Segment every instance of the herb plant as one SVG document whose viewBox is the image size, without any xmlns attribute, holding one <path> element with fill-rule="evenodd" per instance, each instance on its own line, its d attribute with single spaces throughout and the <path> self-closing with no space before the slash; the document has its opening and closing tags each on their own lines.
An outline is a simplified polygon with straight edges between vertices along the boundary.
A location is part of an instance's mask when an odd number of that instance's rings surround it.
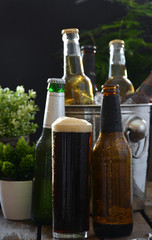
<svg viewBox="0 0 152 240">
<path fill-rule="evenodd" d="M 0 138 L 5 137 L 14 137 L 25 136 L 35 132 L 37 128 L 37 124 L 33 122 L 35 118 L 35 115 L 38 110 L 38 106 L 36 105 L 34 100 L 36 97 L 36 92 L 32 90 L 29 90 L 26 94 L 23 86 L 18 86 L 15 91 L 13 91 L 8 88 L 4 88 L 0 87 Z"/>
<path fill-rule="evenodd" d="M 27 180 L 32 180 L 33 176 L 34 160 L 34 153 L 35 145 L 34 143 L 31 147 L 29 144 L 25 139 L 24 137 L 20 137 L 14 149 L 9 143 L 5 144 L 4 145 L 1 141 L 0 144 L 0 175 L 1 179 L 6 180 L 22 181 Z"/>
</svg>

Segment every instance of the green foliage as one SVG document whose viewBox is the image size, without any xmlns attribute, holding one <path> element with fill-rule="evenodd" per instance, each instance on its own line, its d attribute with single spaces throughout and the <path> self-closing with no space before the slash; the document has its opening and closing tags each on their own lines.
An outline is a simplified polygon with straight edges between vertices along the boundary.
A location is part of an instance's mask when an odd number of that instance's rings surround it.
<svg viewBox="0 0 152 240">
<path fill-rule="evenodd" d="M 2 142 L 0 142 L 0 160 L 1 162 L 4 158 L 3 153 L 3 146 L 4 146 Z"/>
<path fill-rule="evenodd" d="M 34 100 L 36 97 L 36 92 L 32 90 L 29 90 L 26 94 L 23 86 L 18 86 L 15 91 L 13 91 L 8 88 L 4 88 L 0 87 L 0 137 L 14 137 L 25 136 L 35 132 L 37 128 L 37 124 L 36 124 L 32 121 L 35 119 L 35 115 L 38 110 L 38 106 L 36 105 Z"/>
<path fill-rule="evenodd" d="M 30 180 L 33 178 L 34 158 L 34 153 L 35 145 L 34 143 L 31 147 L 29 144 L 24 138 L 25 137 L 20 137 L 14 149 L 10 144 L 6 144 L 0 143 L 0 178 L 3 179 L 21 181 L 26 180 Z"/>
<path fill-rule="evenodd" d="M 9 144 L 5 144 L 7 145 L 3 145 L 3 161 L 7 161 L 11 162 L 14 161 L 15 156 L 13 147 Z"/>
<path fill-rule="evenodd" d="M 20 162 L 19 167 L 19 171 L 21 176 L 22 176 L 30 177 L 32 180 L 33 172 L 34 160 L 34 156 L 31 154 L 26 155 L 25 158 L 24 156 Z M 28 172 L 28 176 L 27 175 Z"/>
<path fill-rule="evenodd" d="M 1 170 L 4 176 L 5 177 L 9 179 L 14 179 L 15 181 L 16 177 L 16 172 L 15 165 L 12 163 L 8 161 L 5 162 L 4 161 L 1 169 Z"/>
<path fill-rule="evenodd" d="M 22 158 L 31 153 L 34 152 L 33 146 L 32 148 L 25 139 L 26 138 L 22 137 L 20 138 L 19 138 L 18 142 L 17 142 L 15 151 L 16 155 L 16 160 L 18 163 L 21 159 Z"/>
<path fill-rule="evenodd" d="M 3 165 L 3 161 L 1 159 L 0 161 L 0 169 L 1 169 Z"/>
<path fill-rule="evenodd" d="M 152 21 L 152 1 L 143 1 L 143 3 L 133 0 L 115 0 L 115 2 L 119 3 L 124 10 L 125 14 L 122 18 L 119 18 L 112 22 L 107 24 L 100 25 L 94 29 L 90 30 L 83 30 L 81 33 L 81 45 L 88 44 L 92 44 L 96 45 L 97 49 L 96 58 L 96 62 L 97 82 L 99 88 L 105 82 L 108 76 L 109 64 L 109 42 L 114 39 L 121 39 L 125 41 L 126 54 L 126 64 L 128 72 L 128 77 L 133 83 L 136 88 L 142 83 L 149 74 L 152 68 L 152 60 L 151 56 L 152 52 L 152 33 L 151 29 Z"/>
</svg>

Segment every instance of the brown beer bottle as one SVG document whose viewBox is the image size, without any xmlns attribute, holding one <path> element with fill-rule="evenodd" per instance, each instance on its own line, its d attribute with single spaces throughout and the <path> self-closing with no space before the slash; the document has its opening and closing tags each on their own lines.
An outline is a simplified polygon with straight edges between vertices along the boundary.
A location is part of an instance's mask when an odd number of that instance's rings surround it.
<svg viewBox="0 0 152 240">
<path fill-rule="evenodd" d="M 126 61 L 125 56 L 125 47 L 124 49 L 125 44 L 123 40 L 116 39 L 111 41 L 110 40 L 109 47 L 110 52 L 109 67 L 109 71 L 108 78 L 105 83 L 105 85 L 119 85 L 120 93 L 120 99 L 122 103 L 124 97 L 128 94 L 134 92 L 134 87 L 132 83 L 127 77 Z"/>
<path fill-rule="evenodd" d="M 152 103 L 152 71 L 146 79 L 134 93 L 130 94 L 127 95 L 124 99 L 123 103 L 139 104 L 142 103 Z"/>
<path fill-rule="evenodd" d="M 93 89 L 91 81 L 84 73 L 83 62 L 82 64 L 82 59 L 79 42 L 79 30 L 75 28 L 71 28 L 73 29 L 66 29 L 62 30 L 64 46 L 64 73 L 63 78 L 66 82 L 65 87 L 65 105 L 80 105 L 93 104 Z"/>
<path fill-rule="evenodd" d="M 101 116 L 101 130 L 98 138 L 93 150 L 93 160 L 92 164 L 93 168 L 93 226 L 95 234 L 100 238 L 104 237 L 111 238 L 125 236 L 130 234 L 132 230 L 133 226 L 132 207 L 132 197 L 131 174 L 131 151 L 123 133 L 121 119 L 121 114 L 118 90 L 118 85 L 116 86 L 103 86 L 103 102 Z"/>
</svg>

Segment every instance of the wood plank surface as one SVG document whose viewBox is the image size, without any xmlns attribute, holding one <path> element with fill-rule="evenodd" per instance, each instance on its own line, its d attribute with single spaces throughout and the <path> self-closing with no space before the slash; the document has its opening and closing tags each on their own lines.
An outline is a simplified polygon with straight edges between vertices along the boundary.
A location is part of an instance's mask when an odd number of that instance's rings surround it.
<svg viewBox="0 0 152 240">
<path fill-rule="evenodd" d="M 31 223 L 31 221 L 11 221 L 4 218 L 0 212 L 0 240 L 36 240 L 37 238 L 37 230 L 36 226 Z M 134 227 L 131 236 L 120 238 L 117 240 L 125 240 L 137 238 L 144 238 L 148 236 L 147 234 L 152 231 L 150 227 L 139 212 L 138 213 L 134 213 Z M 43 226 L 42 231 L 42 240 L 49 240 L 53 239 L 52 237 L 52 233 L 51 226 Z M 98 239 L 94 234 L 92 226 L 92 219 L 90 219 L 90 228 L 88 240 L 96 240 Z"/>
</svg>

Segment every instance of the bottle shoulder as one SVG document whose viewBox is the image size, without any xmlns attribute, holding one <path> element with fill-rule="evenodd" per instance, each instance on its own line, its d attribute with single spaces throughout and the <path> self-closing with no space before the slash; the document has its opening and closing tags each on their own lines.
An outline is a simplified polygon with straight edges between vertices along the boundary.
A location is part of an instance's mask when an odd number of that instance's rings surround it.
<svg viewBox="0 0 152 240">
<path fill-rule="evenodd" d="M 152 103 L 152 72 L 147 78 L 138 88 L 133 94 L 130 94 L 125 97 L 124 102 L 131 103 Z"/>
<path fill-rule="evenodd" d="M 124 76 L 113 76 L 115 77 L 111 77 L 106 80 L 105 85 L 108 85 L 109 83 L 118 84 L 121 86 L 122 85 L 128 88 L 128 89 L 132 89 L 130 90 L 134 91 L 134 87 L 132 83 L 129 79 Z"/>
<path fill-rule="evenodd" d="M 79 74 L 75 74 L 73 75 L 68 75 L 64 78 L 66 82 L 65 87 L 65 104 L 68 105 L 77 104 L 75 105 L 80 104 L 84 105 L 85 104 L 93 104 L 94 100 L 93 95 L 93 89 L 91 81 L 85 74 L 81 75 Z"/>
<path fill-rule="evenodd" d="M 66 83 L 65 86 L 65 92 L 66 92 L 68 88 L 69 93 L 72 89 L 72 91 L 75 90 L 78 92 L 78 90 L 79 88 L 81 92 L 82 91 L 88 92 L 88 95 L 92 94 L 93 97 L 93 90 L 91 81 L 89 77 L 88 77 L 84 74 L 80 75 L 82 74 L 76 74 L 72 75 L 68 75 L 64 77 L 66 78 L 64 78 Z"/>
<path fill-rule="evenodd" d="M 120 101 L 122 102 L 126 95 L 134 92 L 134 87 L 131 81 L 125 77 L 112 77 L 108 79 L 107 80 L 105 83 L 105 85 L 117 85 L 117 84 L 119 85 L 120 95 Z"/>
<path fill-rule="evenodd" d="M 105 132 L 107 133 L 100 133 L 100 134 L 97 140 L 93 149 L 93 153 L 96 154 L 104 152 L 104 154 L 110 155 L 113 156 L 113 154 L 120 155 L 127 155 L 125 154 L 131 155 L 131 151 L 128 143 L 125 137 L 123 132 L 113 132 L 109 133 Z"/>
<path fill-rule="evenodd" d="M 46 130 L 42 132 L 42 134 L 36 143 L 35 150 L 36 151 L 42 150 L 45 151 L 46 148 L 50 148 L 51 144 L 51 129 L 44 129 Z M 44 148 L 45 146 L 45 149 Z"/>
<path fill-rule="evenodd" d="M 67 74 L 64 76 L 63 77 L 63 78 L 66 82 L 67 84 L 67 81 L 75 81 L 75 79 L 79 79 L 79 83 L 83 82 L 82 81 L 86 82 L 90 82 L 91 81 L 89 77 L 84 73 L 75 73 L 73 74 Z"/>
</svg>

